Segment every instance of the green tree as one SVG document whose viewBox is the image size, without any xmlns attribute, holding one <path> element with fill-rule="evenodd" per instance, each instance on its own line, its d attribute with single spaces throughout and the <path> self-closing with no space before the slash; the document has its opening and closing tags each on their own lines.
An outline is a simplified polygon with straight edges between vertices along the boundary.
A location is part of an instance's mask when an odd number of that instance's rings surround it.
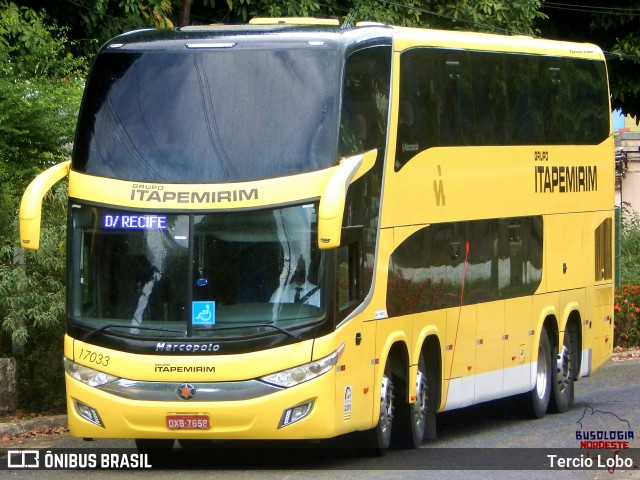
<svg viewBox="0 0 640 480">
<path fill-rule="evenodd" d="M 16 238 L 16 233 L 10 226 L 22 192 L 35 175 L 43 169 L 68 157 L 83 87 L 83 79 L 86 72 L 86 61 L 82 58 L 75 58 L 67 52 L 67 42 L 63 30 L 45 24 L 42 16 L 31 10 L 0 0 L 0 182 L 3 186 L 0 208 L 0 243 L 12 243 Z"/>
<path fill-rule="evenodd" d="M 45 25 L 43 17 L 31 10 L 0 0 L 0 163 L 3 167 L 0 171 L 3 187 L 14 188 L 21 192 L 36 172 L 68 157 L 86 70 L 86 62 L 84 58 L 73 57 L 67 50 L 67 41 L 63 29 Z M 10 175 L 10 182 L 5 176 Z"/>
<path fill-rule="evenodd" d="M 52 2 L 48 0 L 23 0 L 23 4 L 46 18 L 50 24 L 64 27 L 68 37 L 73 41 L 66 46 L 76 55 L 93 55 L 104 42 L 117 35 L 132 30 L 142 28 L 170 28 L 174 26 L 183 0 L 75 0 L 71 2 Z"/>
<path fill-rule="evenodd" d="M 437 0 L 404 0 L 400 1 L 382 0 L 353 0 L 344 3 L 356 20 L 375 20 L 388 24 L 415 27 L 467 30 L 497 33 L 531 35 L 535 33 L 532 26 L 535 20 L 545 18 L 540 11 L 542 2 L 537 0 L 525 0 L 517 2 L 508 2 L 500 0 L 472 0 L 456 2 Z"/>
<path fill-rule="evenodd" d="M 24 0 L 25 4 L 39 12 L 45 12 L 50 20 L 69 29 L 69 37 L 75 40 L 74 51 L 87 55 L 93 54 L 99 46 L 114 35 L 137 28 L 150 27 L 161 28 L 191 24 L 230 23 L 242 23 L 255 16 L 309 16 L 381 22 L 396 25 L 487 31 L 514 34 L 531 34 L 536 32 L 532 27 L 533 21 L 545 18 L 541 11 L 542 0 L 520 0 L 513 2 L 506 0 L 462 0 L 454 2 L 447 0 L 308 0 L 78 0 L 72 2 L 52 2 L 45 0 Z"/>
</svg>

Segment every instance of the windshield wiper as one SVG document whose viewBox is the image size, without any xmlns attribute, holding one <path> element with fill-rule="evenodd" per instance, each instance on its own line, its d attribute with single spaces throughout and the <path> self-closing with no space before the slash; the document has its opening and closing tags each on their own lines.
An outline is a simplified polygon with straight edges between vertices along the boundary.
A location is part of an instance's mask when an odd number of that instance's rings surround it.
<svg viewBox="0 0 640 480">
<path fill-rule="evenodd" d="M 180 330 L 170 329 L 158 327 L 149 327 L 137 325 L 136 326 L 117 324 L 109 324 L 89 332 L 81 339 L 84 341 L 92 337 L 97 334 L 110 329 L 115 328 L 119 328 L 133 330 L 158 331 L 161 332 L 175 333 L 179 333 L 184 334 L 184 330 Z"/>
<path fill-rule="evenodd" d="M 269 327 L 275 329 L 284 334 L 296 340 L 300 337 L 287 330 L 272 323 L 257 322 L 255 323 L 242 323 L 236 324 L 232 326 L 225 326 L 219 327 L 220 324 L 216 324 L 215 331 L 228 330 L 241 329 L 261 327 Z M 212 329 L 202 327 L 194 329 L 197 331 L 209 331 Z"/>
<path fill-rule="evenodd" d="M 179 330 L 156 327 L 137 326 L 133 326 L 117 324 L 110 324 L 86 333 L 82 339 L 84 342 L 97 334 L 110 329 L 119 328 L 133 330 L 157 331 L 162 332 L 185 334 L 185 330 Z M 272 323 L 256 322 L 258 323 L 244 323 L 226 326 L 216 325 L 216 331 L 263 327 L 267 327 L 272 328 L 292 338 L 297 340 L 299 337 L 295 334 L 287 330 Z M 200 327 L 195 329 L 197 331 L 210 331 L 212 329 Z"/>
</svg>

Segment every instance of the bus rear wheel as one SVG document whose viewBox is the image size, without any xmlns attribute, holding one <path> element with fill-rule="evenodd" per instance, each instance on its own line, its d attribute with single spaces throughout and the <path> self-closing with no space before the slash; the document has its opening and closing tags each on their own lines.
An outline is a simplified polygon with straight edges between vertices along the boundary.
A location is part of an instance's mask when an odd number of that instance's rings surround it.
<svg viewBox="0 0 640 480">
<path fill-rule="evenodd" d="M 550 411 L 561 413 L 566 412 L 572 403 L 574 390 L 575 367 L 576 363 L 575 356 L 577 341 L 575 331 L 571 329 L 567 328 L 564 334 L 563 342 L 559 349 L 556 347 L 554 357 L 555 361 L 552 378 L 552 382 L 553 386 L 550 407 Z"/>
<path fill-rule="evenodd" d="M 551 395 L 552 364 L 551 359 L 551 349 L 547 331 L 543 328 L 541 332 L 538 350 L 538 354 L 535 383 L 534 388 L 528 393 L 524 395 L 523 402 L 527 415 L 538 419 L 544 417 L 548 409 Z"/>
<path fill-rule="evenodd" d="M 401 389 L 396 397 L 398 399 L 395 418 L 395 426 L 393 434 L 393 445 L 402 448 L 419 448 L 422 443 L 425 433 L 427 421 L 429 397 L 428 378 L 424 357 L 421 353 L 419 360 L 417 371 L 414 379 L 416 386 L 416 400 L 412 403 L 408 403 L 408 393 L 406 389 Z"/>
<path fill-rule="evenodd" d="M 428 385 L 428 381 L 424 358 L 421 353 L 415 381 L 416 381 L 416 400 L 410 407 L 412 420 L 411 424 L 412 430 L 412 448 L 418 448 L 421 444 L 425 434 L 430 396 Z"/>
</svg>

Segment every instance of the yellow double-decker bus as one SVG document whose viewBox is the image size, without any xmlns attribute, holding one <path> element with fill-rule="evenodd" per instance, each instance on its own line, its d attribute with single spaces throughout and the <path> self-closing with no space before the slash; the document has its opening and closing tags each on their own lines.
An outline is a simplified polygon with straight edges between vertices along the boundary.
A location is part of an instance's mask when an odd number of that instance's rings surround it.
<svg viewBox="0 0 640 480">
<path fill-rule="evenodd" d="M 435 438 L 437 413 L 513 395 L 533 418 L 570 408 L 576 380 L 599 368 L 612 354 L 614 173 L 608 85 L 604 56 L 596 46 L 527 38 L 391 27 L 372 24 L 340 26 L 336 22 L 293 19 L 249 24 L 138 31 L 111 39 L 98 53 L 89 76 L 79 118 L 72 160 L 42 172 L 25 193 L 20 213 L 22 246 L 37 249 L 42 196 L 56 181 L 68 176 L 67 329 L 63 348 L 71 435 L 87 438 L 134 438 L 140 448 L 192 439 L 326 439 L 355 431 L 371 447 L 419 446 L 424 438 Z"/>
</svg>

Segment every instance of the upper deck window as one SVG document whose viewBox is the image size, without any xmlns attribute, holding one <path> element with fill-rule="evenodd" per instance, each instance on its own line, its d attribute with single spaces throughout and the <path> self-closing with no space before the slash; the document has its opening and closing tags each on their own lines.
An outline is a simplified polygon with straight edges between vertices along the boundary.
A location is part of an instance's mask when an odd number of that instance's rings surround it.
<svg viewBox="0 0 640 480">
<path fill-rule="evenodd" d="M 377 46 L 363 49 L 351 54 L 347 59 L 345 69 L 342 111 L 340 129 L 340 156 L 347 156 L 352 155 L 376 148 L 380 149 L 384 148 L 386 141 L 387 122 L 389 99 L 391 56 L 391 48 L 384 46 Z"/>
<path fill-rule="evenodd" d="M 400 97 L 396 157 L 396 170 L 400 170 L 415 154 L 432 147 L 473 146 L 552 145 L 599 144 L 608 137 L 610 115 L 605 62 L 584 59 L 433 48 L 415 48 L 402 53 L 400 64 Z"/>
<path fill-rule="evenodd" d="M 101 53 L 97 58 L 89 80 L 79 121 L 72 168 L 91 174 L 134 181 L 188 183 L 246 181 L 311 171 L 329 167 L 335 162 L 337 149 L 337 111 L 339 84 L 337 51 L 324 47 L 297 47 L 134 52 L 126 51 Z"/>
</svg>

